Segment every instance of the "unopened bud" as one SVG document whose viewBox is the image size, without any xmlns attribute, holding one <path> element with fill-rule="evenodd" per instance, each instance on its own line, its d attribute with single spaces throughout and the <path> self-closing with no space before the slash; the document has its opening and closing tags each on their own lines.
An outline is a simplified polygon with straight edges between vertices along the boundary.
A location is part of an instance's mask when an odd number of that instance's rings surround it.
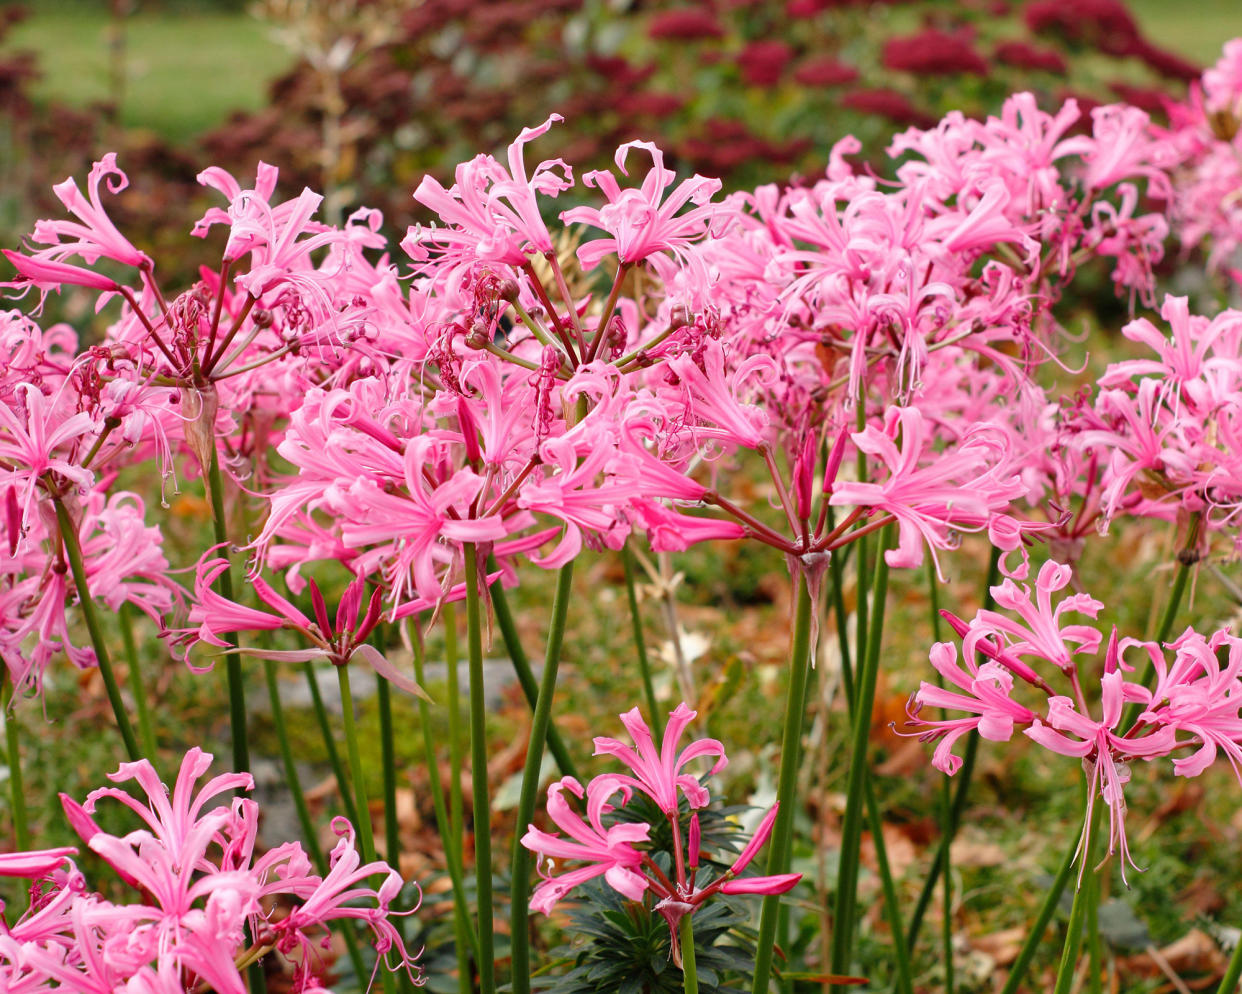
<svg viewBox="0 0 1242 994">
<path fill-rule="evenodd" d="M 254 325 L 260 328 L 267 328 L 271 326 L 273 322 L 273 315 L 271 311 L 265 308 L 255 307 L 251 313 L 251 319 Z"/>
</svg>

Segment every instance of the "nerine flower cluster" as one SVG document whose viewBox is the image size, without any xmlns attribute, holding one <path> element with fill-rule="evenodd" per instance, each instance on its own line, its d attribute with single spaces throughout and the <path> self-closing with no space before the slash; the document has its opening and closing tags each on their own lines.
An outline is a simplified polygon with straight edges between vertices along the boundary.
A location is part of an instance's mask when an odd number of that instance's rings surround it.
<svg viewBox="0 0 1242 994">
<path fill-rule="evenodd" d="M 586 235 L 571 256 L 545 223 L 549 203 L 575 185 L 571 166 L 556 159 L 528 167 L 527 151 L 556 119 L 521 134 L 503 162 L 484 155 L 459 166 L 451 188 L 426 179 L 414 194 L 440 221 L 407 233 L 404 267 L 385 254 L 376 214 L 360 210 L 339 230 L 314 221 L 318 195 L 276 200 L 274 168 L 262 166 L 252 187 L 214 168 L 200 178 L 226 199 L 193 229 L 206 238 L 225 228 L 220 266 L 179 295 L 161 288 L 154 265 L 107 217 L 105 198 L 127 182 L 111 156 L 95 166 L 85 196 L 72 180 L 56 188 L 73 220 L 39 222 L 27 251 L 6 253 L 19 274 L 11 286 L 45 295 L 69 284 L 97 292 L 100 307 L 119 297 L 119 314 L 98 345 L 79 351 L 70 331 L 10 315 L 0 396 L 9 578 L 0 643 L 25 686 L 36 686 L 48 658 L 26 653 L 32 632 L 64 639 L 63 606 L 72 601 L 48 503 L 89 513 L 125 466 L 154 461 L 168 493 L 215 462 L 267 505 L 253 533 L 253 571 L 280 570 L 296 593 L 309 563 L 332 561 L 379 587 L 386 616 L 396 619 L 464 594 L 462 543 L 486 545 L 495 559 L 486 581 L 514 582 L 517 560 L 558 567 L 589 546 L 616 548 L 633 531 L 659 549 L 682 549 L 703 539 L 757 538 L 808 564 L 890 519 L 901 525 L 892 564 L 911 567 L 971 529 L 1015 552 L 1029 528 L 1019 508 L 1045 488 L 1024 457 L 1046 446 L 1038 393 L 1027 372 L 1056 349 L 1050 306 L 1081 260 L 1105 254 L 1120 285 L 1146 295 L 1165 232 L 1161 213 L 1138 214 L 1138 189 L 1167 194 L 1160 150 L 1141 112 L 1119 107 L 1093 112 L 1092 134 L 1065 135 L 1081 115 L 1072 102 L 1050 116 L 1021 94 L 986 123 L 951 115 L 936 130 L 899 135 L 892 151 L 909 154 L 893 190 L 852 172 L 839 145 L 824 178 L 810 188 L 763 188 L 718 200 L 719 182 L 698 176 L 678 181 L 652 143 L 634 142 L 618 150 L 616 170 L 583 176 L 603 204 L 563 212 Z M 159 569 L 159 531 L 146 529 L 117 560 L 142 573 L 107 578 L 109 592 L 158 614 L 185 596 L 201 637 L 233 623 L 202 604 L 215 557 L 204 555 L 195 592 L 176 589 Z M 715 473 L 749 451 L 767 465 L 786 525 L 763 521 Z M 875 466 L 866 484 L 840 476 L 859 451 Z"/>
<path fill-rule="evenodd" d="M 678 742 L 697 714 L 682 703 L 671 713 L 659 748 L 636 707 L 620 717 L 633 742 L 632 746 L 611 737 L 595 737 L 595 755 L 611 755 L 630 768 L 631 774 L 603 773 L 585 786 L 569 775 L 548 787 L 546 813 L 558 831 L 551 833 L 530 825 L 520 843 L 539 855 L 542 880 L 532 896 L 531 907 L 546 914 L 578 885 L 602 874 L 610 887 L 625 897 L 639 901 L 649 890 L 656 898 L 655 908 L 670 925 L 675 959 L 680 960 L 677 941 L 679 922 L 716 894 L 780 894 L 793 888 L 802 874 L 741 876 L 770 836 L 778 807 L 769 809 L 751 839 L 723 871 L 703 859 L 699 813 L 711 800 L 705 781 L 728 765 L 722 743 L 714 739 L 697 739 L 679 753 Z M 637 794 L 646 794 L 669 823 L 672 840 L 672 867 L 666 873 L 647 850 L 652 826 L 647 822 L 615 818 Z M 693 760 L 711 757 L 714 761 L 705 778 L 684 770 Z M 556 875 L 557 862 L 569 860 L 585 864 Z M 683 799 L 691 814 L 683 839 L 681 808 Z M 571 797 L 584 802 L 586 819 L 574 809 Z"/>
<path fill-rule="evenodd" d="M 374 931 L 378 970 L 391 949 L 397 968 L 410 969 L 411 958 L 388 915 L 403 883 L 399 874 L 382 862 L 363 864 L 355 845 L 353 829 L 341 818 L 334 826 L 341 837 L 331 853 L 329 873 L 318 876 L 300 843 L 286 843 L 262 854 L 255 852 L 259 813 L 256 802 L 229 793 L 254 788 L 249 774 L 221 774 L 198 786 L 213 757 L 194 747 L 186 755 L 170 795 L 147 760 L 123 764 L 111 779 L 122 786 L 132 782 L 145 798 L 121 786 L 97 788 L 82 804 L 62 795 L 66 816 L 87 847 L 107 863 L 136 896 L 121 904 L 92 891 L 72 859 L 73 847 L 0 855 L 0 875 L 32 880 L 29 905 L 16 920 L 0 924 L 0 987 L 15 994 L 37 994 L 54 990 L 93 993 L 118 990 L 146 994 L 185 994 L 188 979 L 222 994 L 245 994 L 245 964 L 274 949 L 287 957 L 294 992 L 322 992 L 321 979 L 332 963 L 325 955 L 332 922 L 360 919 Z M 137 816 L 140 826 L 121 836 L 103 831 L 93 818 L 100 801 L 120 802 Z"/>
<path fill-rule="evenodd" d="M 1058 405 L 1031 376 L 1061 351 L 1055 304 L 1079 267 L 1102 261 L 1121 295 L 1149 305 L 1172 221 L 1184 244 L 1210 236 L 1213 262 L 1226 272 L 1238 245 L 1230 159 L 1242 86 L 1236 42 L 1183 113 L 1174 142 L 1135 107 L 1111 105 L 1084 115 L 1072 99 L 1050 113 L 1021 93 L 985 122 L 954 115 L 894 137 L 897 182 L 883 185 L 849 165 L 855 141 L 843 138 L 817 182 L 722 195 L 718 180 L 676 176 L 655 143 L 634 140 L 618 149 L 614 168 L 575 178 L 571 164 L 532 155 L 556 116 L 519 134 L 502 160 L 483 154 L 459 166 L 449 187 L 425 178 L 413 195 L 436 219 L 389 248 L 377 212 L 360 209 L 338 228 L 316 221 L 317 193 L 280 199 L 275 168 L 261 163 L 252 183 L 211 167 L 199 179 L 221 198 L 191 231 L 220 245 L 219 263 L 188 288 L 163 287 L 154 261 L 109 218 L 107 202 L 128 184 L 113 155 L 94 165 L 83 192 L 72 178 L 54 187 L 69 216 L 38 222 L 24 250 L 4 252 L 17 274 L 6 286 L 38 297 L 76 286 L 112 317 L 99 339 L 86 347 L 62 324 L 44 328 L 14 310 L 0 317 L 0 655 L 19 691 L 37 694 L 58 650 L 82 668 L 94 655 L 74 641 L 65 612 L 86 596 L 146 611 L 178 646 L 221 645 L 221 634 L 281 630 L 300 644 L 296 658 L 364 662 L 395 673 L 364 641 L 381 618 L 396 621 L 463 597 L 469 584 L 517 583 L 519 563 L 557 568 L 589 548 L 615 548 L 634 535 L 659 552 L 710 540 L 760 540 L 813 578 L 837 549 L 891 523 L 897 530 L 887 563 L 912 568 L 978 531 L 1004 552 L 1011 583 L 1025 579 L 1030 545 L 1043 540 L 1067 563 L 1108 520 L 1133 514 L 1176 521 L 1196 556 L 1219 534 L 1236 546 L 1239 314 L 1195 317 L 1178 297 L 1162 304 L 1172 334 L 1143 318 L 1124 330 L 1154 356 L 1112 366 L 1094 393 Z M 943 646 L 934 661 L 968 697 L 966 724 L 935 726 L 950 741 L 966 726 L 998 739 L 1019 727 L 1051 749 L 1087 757 L 1118 829 L 1125 762 L 1201 743 L 1181 773 L 1238 738 L 1204 716 L 1234 702 L 1233 671 L 1209 666 L 1199 647 L 1227 644 L 1188 633 L 1156 690 L 1125 680 L 1124 643 L 1106 653 L 1103 718 L 1097 723 L 1073 687 L 1073 656 L 1099 647 L 1101 633 L 1058 628 L 1018 636 L 997 617 L 982 620 L 959 665 Z M 186 587 L 176 582 L 148 506 L 116 483 L 133 466 L 156 466 L 163 499 L 219 466 L 227 492 L 254 494 L 262 510 L 247 527 L 250 580 L 262 607 L 233 602 L 212 586 L 222 570 L 219 550 L 204 550 Z M 1034 608 L 1016 586 L 1001 588 L 1011 607 L 1051 624 L 1062 572 L 1044 567 Z M 333 563 L 352 580 L 333 617 L 307 574 Z M 638 893 L 629 838 L 605 872 L 622 893 Z M 759 503 L 730 470 L 745 458 L 763 467 L 771 486 Z M 1059 695 L 1022 657 L 1047 650 L 1072 687 Z M 1014 675 L 1049 695 L 1042 713 L 1010 701 Z M 1134 730 L 1118 730 L 1115 709 L 1125 699 L 1147 708 Z M 662 900 L 694 903 L 691 878 L 660 883 Z M 78 589 L 68 559 L 80 545 L 88 591 Z M 466 544 L 480 550 L 478 576 L 464 575 Z M 33 861 L 33 870 L 61 875 L 63 894 L 73 871 Z M 591 202 L 559 212 L 556 201 L 567 192 Z M 89 928 L 72 956 L 95 955 Z M 597 815 L 613 795 L 586 791 Z M 1186 695 L 1207 701 L 1197 726 Z M 293 603 L 308 588 L 314 617 Z"/>
<path fill-rule="evenodd" d="M 932 764 L 952 775 L 963 763 L 952 751 L 960 737 L 973 730 L 989 741 L 1007 741 L 1018 731 L 1055 753 L 1080 759 L 1088 770 L 1088 827 L 1096 797 L 1107 805 L 1108 852 L 1122 856 L 1122 875 L 1130 858 L 1125 830 L 1125 787 L 1131 777 L 1131 763 L 1169 760 L 1174 774 L 1191 778 L 1203 772 L 1221 753 L 1242 779 L 1242 640 L 1223 628 L 1207 637 L 1190 628 L 1168 645 L 1119 636 L 1115 627 L 1106 635 L 1097 625 L 1065 618 L 1075 614 L 1094 620 L 1105 605 L 1083 592 L 1059 596 L 1071 582 L 1071 567 L 1049 561 L 1040 569 L 1034 588 L 1008 580 L 993 589 L 995 603 L 1005 611 L 981 610 L 970 623 L 944 612 L 962 644 L 936 643 L 930 661 L 948 686 L 924 682 L 912 699 L 911 719 L 926 740 L 939 740 Z M 924 717 L 923 708 L 942 708 L 965 716 L 939 719 Z M 1148 663 L 1155 672 L 1155 684 L 1149 687 L 1136 673 Z M 1134 721 L 1126 720 L 1127 705 L 1137 706 Z M 1098 667 L 1087 664 L 1102 656 Z"/>
</svg>

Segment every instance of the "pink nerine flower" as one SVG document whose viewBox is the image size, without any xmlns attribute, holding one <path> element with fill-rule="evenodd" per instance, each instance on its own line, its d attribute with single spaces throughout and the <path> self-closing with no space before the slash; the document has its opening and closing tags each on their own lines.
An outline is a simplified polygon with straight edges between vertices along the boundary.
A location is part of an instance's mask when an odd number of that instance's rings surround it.
<svg viewBox="0 0 1242 994">
<path fill-rule="evenodd" d="M 633 769 L 638 776 L 604 774 L 593 779 L 586 788 L 569 776 L 548 788 L 548 815 L 570 838 L 559 837 L 530 826 L 521 844 L 540 855 L 540 872 L 544 879 L 534 892 L 531 906 L 545 914 L 575 886 L 601 875 L 618 893 L 631 900 L 642 900 L 649 892 L 656 900 L 654 907 L 667 921 L 672 938 L 674 963 L 681 965 L 678 923 L 718 892 L 736 894 L 783 894 L 801 879 L 800 874 L 747 877 L 740 876 L 771 835 L 777 812 L 776 804 L 766 814 L 750 841 L 726 869 L 721 862 L 702 868 L 701 838 L 698 809 L 708 805 L 709 795 L 698 779 L 679 772 L 685 763 L 701 756 L 718 756 L 712 774 L 723 768 L 726 761 L 721 743 L 711 739 L 698 740 L 677 755 L 677 742 L 696 713 L 682 703 L 671 713 L 660 754 L 656 753 L 652 734 L 636 708 L 620 716 L 636 744 L 637 752 L 614 739 L 596 738 L 596 753 L 614 754 Z M 649 844 L 650 824 L 616 817 L 609 826 L 605 820 L 632 801 L 636 790 L 651 796 L 668 820 L 672 841 L 672 869 L 668 874 L 638 845 Z M 543 868 L 554 859 L 581 860 L 587 864 L 555 877 Z M 586 801 L 587 821 L 573 811 L 563 793 L 567 790 Z M 684 831 L 678 793 L 684 795 L 691 809 L 688 831 Z"/>
<path fill-rule="evenodd" d="M 536 193 L 553 197 L 573 185 L 571 169 L 560 159 L 541 162 L 528 179 L 524 163 L 524 146 L 547 132 L 553 123 L 564 119 L 553 113 L 540 127 L 524 129 L 508 149 L 508 170 L 490 156 L 481 155 L 457 167 L 454 185 L 447 189 L 431 177 L 424 177 L 413 198 L 437 214 L 445 226 L 411 230 L 403 246 L 417 259 L 425 259 L 429 245 L 455 268 L 478 261 L 521 267 L 533 253 L 552 252 L 552 240 L 540 213 Z"/>
<path fill-rule="evenodd" d="M 933 447 L 934 438 L 925 418 L 917 408 L 893 408 L 886 412 L 883 431 L 872 425 L 852 436 L 855 446 L 881 462 L 891 475 L 880 483 L 838 482 L 829 501 L 831 505 L 854 505 L 893 514 L 899 524 L 899 546 L 884 553 L 888 564 L 896 568 L 918 567 L 923 561 L 924 542 L 933 550 L 953 548 L 957 531 L 989 529 L 994 542 L 1003 547 L 1017 545 L 1013 530 L 997 527 L 1011 503 L 1026 491 L 998 440 L 979 430 L 956 446 L 939 453 Z M 1002 534 L 1009 534 L 1015 541 L 1006 544 Z"/>
<path fill-rule="evenodd" d="M 215 581 L 229 566 L 226 559 L 203 557 L 196 569 L 195 595 L 188 619 L 199 628 L 170 633 L 180 645 L 199 641 L 231 651 L 240 651 L 259 658 L 288 662 L 324 660 L 341 667 L 361 659 L 391 683 L 408 692 L 425 697 L 424 689 L 394 666 L 380 651 L 365 641 L 380 621 L 382 588 L 376 586 L 369 599 L 364 597 L 366 580 L 358 576 L 343 590 L 333 622 L 319 587 L 313 579 L 308 582 L 315 618 L 314 622 L 261 577 L 253 574 L 248 580 L 257 597 L 276 614 L 229 601 L 212 588 Z M 278 630 L 283 628 L 298 631 L 311 646 L 297 651 L 256 648 L 231 649 L 219 635 L 233 632 Z"/>
<path fill-rule="evenodd" d="M 150 267 L 151 259 L 121 234 L 108 216 L 100 198 L 100 184 L 105 181 L 110 193 L 118 194 L 128 186 L 128 177 L 116 166 L 116 153 L 109 153 L 92 165 L 88 180 L 89 197 L 84 197 L 74 179 L 68 178 L 52 187 L 58 198 L 79 221 L 43 220 L 36 222 L 33 234 L 34 240 L 54 246 L 36 253 L 38 257 L 60 261 L 75 254 L 90 266 L 100 258 L 108 258 L 127 266 Z"/>
<path fill-rule="evenodd" d="M 615 153 L 616 166 L 623 175 L 629 176 L 626 163 L 629 152 L 635 148 L 644 150 L 651 156 L 652 164 L 640 188 L 621 189 L 614 174 L 606 171 L 588 172 L 582 178 L 585 185 L 598 187 L 609 202 L 604 208 L 579 207 L 563 212 L 560 218 L 567 223 L 583 223 L 607 231 L 611 237 L 590 240 L 578 249 L 578 257 L 584 268 L 591 269 L 603 258 L 615 253 L 623 264 L 634 264 L 660 252 L 681 253 L 691 244 L 705 235 L 719 208 L 708 203 L 721 188 L 721 181 L 697 175 L 680 183 L 662 204 L 660 200 L 676 180 L 676 174 L 664 166 L 663 152 L 655 144 L 645 141 L 632 141 L 620 146 Z M 678 214 L 689 203 L 695 205 L 691 210 Z"/>
<path fill-rule="evenodd" d="M 910 713 L 911 720 L 929 730 L 919 735 L 923 741 L 940 739 L 932 760 L 932 766 L 952 776 L 961 768 L 963 760 L 951 752 L 956 741 L 964 734 L 975 729 L 983 738 L 993 741 L 1008 741 L 1012 736 L 1015 724 L 1029 724 L 1037 719 L 1034 712 L 1012 700 L 1013 675 L 996 662 L 988 661 L 970 672 L 959 664 L 956 645 L 938 642 L 931 650 L 931 664 L 944 678 L 963 690 L 961 694 L 924 681 L 914 696 Z M 940 720 L 919 719 L 920 709 L 926 706 L 968 712 L 975 717 Z M 968 658 L 968 666 L 973 668 L 973 661 Z"/>
<path fill-rule="evenodd" d="M 120 905 L 87 890 L 84 879 L 69 858 L 74 849 L 48 850 L 0 856 L 0 875 L 42 878 L 50 887 L 35 890 L 31 907 L 15 922 L 0 929 L 0 990 L 38 992 L 52 989 L 93 994 L 117 991 L 169 994 L 208 987 L 220 994 L 244 994 L 247 988 L 238 964 L 263 949 L 301 950 L 292 989 L 299 994 L 321 991 L 316 955 L 307 955 L 331 921 L 349 917 L 365 921 L 375 931 L 377 953 L 396 952 L 397 968 L 412 969 L 411 960 L 388 916 L 402 878 L 379 861 L 361 867 L 351 829 L 334 826 L 343 837 L 332 854 L 332 869 L 326 878 L 316 876 L 301 845 L 289 842 L 259 857 L 254 852 L 259 813 L 255 802 L 228 794 L 253 787 L 249 774 L 223 774 L 198 787 L 213 757 L 194 747 L 186 754 L 170 796 L 148 760 L 124 764 L 110 778 L 120 785 L 132 780 L 145 796 L 145 802 L 121 786 L 94 790 L 82 806 L 62 795 L 67 817 L 86 844 L 142 895 L 139 900 Z M 104 831 L 93 818 L 98 803 L 107 799 L 118 801 L 139 817 L 142 826 L 120 837 Z M 277 899 L 294 909 L 276 923 L 267 920 Z M 365 882 L 376 873 L 385 877 L 377 890 Z M 255 945 L 245 947 L 247 930 Z"/>
<path fill-rule="evenodd" d="M 521 841 L 524 846 L 540 855 L 540 873 L 545 878 L 532 894 L 531 907 L 545 914 L 574 887 L 602 874 L 611 887 L 631 900 L 638 900 L 647 888 L 648 880 L 637 871 L 643 860 L 643 854 L 633 847 L 635 843 L 648 841 L 650 826 L 643 823 L 621 823 L 605 828 L 601 821 L 602 816 L 614 809 L 608 802 L 612 794 L 597 788 L 593 782 L 589 796 L 576 779 L 568 776 L 548 787 L 547 806 L 549 818 L 570 838 L 563 838 L 530 826 Z M 544 868 L 544 860 L 569 859 L 584 861 L 587 865 L 553 878 Z M 562 795 L 566 789 L 580 798 L 587 797 L 587 822 L 574 812 Z"/>
</svg>

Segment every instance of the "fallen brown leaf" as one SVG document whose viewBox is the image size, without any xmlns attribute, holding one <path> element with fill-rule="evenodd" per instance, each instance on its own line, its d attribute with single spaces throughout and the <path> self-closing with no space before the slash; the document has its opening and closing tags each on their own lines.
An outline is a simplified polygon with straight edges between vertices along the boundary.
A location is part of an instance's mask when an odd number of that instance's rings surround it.
<svg viewBox="0 0 1242 994">
<path fill-rule="evenodd" d="M 1188 988 L 1195 989 L 1201 986 L 1209 986 L 1223 976 L 1226 963 L 1225 956 L 1213 939 L 1200 929 L 1193 929 L 1183 937 L 1157 951 L 1153 948 L 1137 954 L 1117 959 L 1119 972 L 1130 976 L 1147 977 L 1167 976 L 1169 969 L 1182 978 Z M 1186 975 L 1200 978 L 1193 981 L 1184 979 Z M 1200 983 L 1204 974 L 1207 978 L 1208 984 Z M 1170 990 L 1175 989 L 1173 984 L 1168 986 Z"/>
<path fill-rule="evenodd" d="M 1024 925 L 998 931 L 969 940 L 970 948 L 991 958 L 997 967 L 1009 966 L 1016 959 L 1027 936 L 1027 930 Z"/>
<path fill-rule="evenodd" d="M 951 862 L 955 866 L 976 867 L 974 868 L 997 866 L 1013 861 L 1014 857 L 1009 849 L 982 837 L 980 833 L 965 831 L 959 834 L 950 847 Z"/>
<path fill-rule="evenodd" d="M 919 861 L 919 852 L 909 838 L 897 826 L 882 824 L 883 839 L 890 869 L 895 880 L 900 880 L 910 866 Z M 863 835 L 860 847 L 860 860 L 871 870 L 878 870 L 873 839 L 869 832 Z"/>
</svg>

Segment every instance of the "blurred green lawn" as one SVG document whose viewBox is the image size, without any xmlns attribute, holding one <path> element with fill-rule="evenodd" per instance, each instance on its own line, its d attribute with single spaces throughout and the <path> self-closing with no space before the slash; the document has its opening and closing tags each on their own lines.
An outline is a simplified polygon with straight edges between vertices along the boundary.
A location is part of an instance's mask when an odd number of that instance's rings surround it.
<svg viewBox="0 0 1242 994">
<path fill-rule="evenodd" d="M 1224 42 L 1234 37 L 1242 36 L 1242 0 L 1128 0 L 1130 6 L 1145 32 L 1154 43 L 1173 50 L 1205 65 L 1210 65 L 1218 59 Z"/>
<path fill-rule="evenodd" d="M 265 25 L 243 12 L 211 10 L 207 5 L 139 5 L 139 12 L 126 20 L 127 77 L 121 122 L 130 127 L 149 128 L 174 143 L 188 139 L 221 122 L 232 109 L 258 109 L 266 103 L 268 82 L 291 65 L 291 55 L 271 38 Z M 27 5 L 31 17 L 14 28 L 4 43 L 5 50 L 28 49 L 38 52 L 43 75 L 36 87 L 36 95 L 84 107 L 109 100 L 109 41 L 113 33 L 106 3 L 77 0 L 43 0 Z"/>
</svg>

